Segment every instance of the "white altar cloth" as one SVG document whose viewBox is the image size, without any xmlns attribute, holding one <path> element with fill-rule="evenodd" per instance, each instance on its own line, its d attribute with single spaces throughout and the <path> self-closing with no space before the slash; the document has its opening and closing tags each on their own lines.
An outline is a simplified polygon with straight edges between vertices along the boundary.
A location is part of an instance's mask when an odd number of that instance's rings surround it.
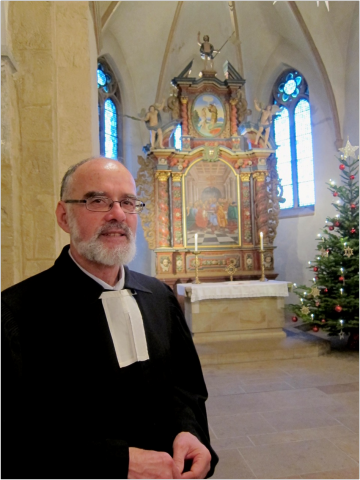
<svg viewBox="0 0 360 480">
<path fill-rule="evenodd" d="M 253 281 L 240 281 L 211 283 L 191 284 L 189 283 L 177 285 L 177 291 L 178 295 L 191 297 L 191 302 L 195 302 L 208 299 L 231 298 L 269 297 L 288 297 L 288 282 L 271 280 L 263 282 L 255 280 Z"/>
</svg>

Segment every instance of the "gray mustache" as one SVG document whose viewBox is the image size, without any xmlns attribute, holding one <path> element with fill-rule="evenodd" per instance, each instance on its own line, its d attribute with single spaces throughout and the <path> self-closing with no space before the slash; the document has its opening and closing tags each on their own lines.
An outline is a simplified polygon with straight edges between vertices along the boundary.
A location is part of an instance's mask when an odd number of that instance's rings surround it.
<svg viewBox="0 0 360 480">
<path fill-rule="evenodd" d="M 122 230 L 128 239 L 131 238 L 132 234 L 130 229 L 127 224 L 121 222 L 113 221 L 115 222 L 110 222 L 101 227 L 97 233 L 99 237 L 99 235 L 108 233 L 110 231 L 115 228 L 116 229 Z"/>
</svg>

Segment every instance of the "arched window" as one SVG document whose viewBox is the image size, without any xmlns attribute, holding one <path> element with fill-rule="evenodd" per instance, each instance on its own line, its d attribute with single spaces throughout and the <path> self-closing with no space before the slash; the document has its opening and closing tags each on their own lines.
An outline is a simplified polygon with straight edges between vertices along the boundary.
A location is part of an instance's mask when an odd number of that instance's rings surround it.
<svg viewBox="0 0 360 480">
<path fill-rule="evenodd" d="M 309 213 L 314 210 L 315 200 L 315 194 L 312 137 L 311 118 L 308 87 L 305 79 L 299 72 L 292 70 L 287 70 L 278 79 L 273 88 L 273 103 L 283 107 L 274 119 L 273 125 L 275 142 L 277 146 L 277 167 L 283 190 L 284 203 L 280 205 L 281 209 L 297 209 L 297 213 Z"/>
<path fill-rule="evenodd" d="M 120 91 L 114 75 L 105 59 L 100 59 L 98 63 L 97 73 L 98 91 L 99 132 L 100 154 L 110 158 L 122 160 L 122 115 Z"/>
<path fill-rule="evenodd" d="M 182 135 L 182 131 L 181 124 L 178 124 L 174 132 L 174 146 L 176 150 L 181 150 L 182 148 L 182 143 L 181 139 Z"/>
</svg>

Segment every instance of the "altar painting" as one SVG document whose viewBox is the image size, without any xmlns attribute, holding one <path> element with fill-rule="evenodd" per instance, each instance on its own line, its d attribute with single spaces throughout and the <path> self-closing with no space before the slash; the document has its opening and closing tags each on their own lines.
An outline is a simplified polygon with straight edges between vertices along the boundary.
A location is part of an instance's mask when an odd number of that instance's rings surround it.
<svg viewBox="0 0 360 480">
<path fill-rule="evenodd" d="M 192 110 L 192 117 L 193 125 L 197 132 L 203 136 L 212 138 L 217 137 L 222 133 L 225 125 L 225 113 L 224 108 L 219 98 L 212 94 L 207 93 L 199 95 L 195 100 Z"/>
<path fill-rule="evenodd" d="M 239 221 L 239 191 L 238 178 L 231 167 L 226 163 L 220 160 L 216 162 L 209 162 L 202 160 L 193 165 L 184 176 L 184 212 L 184 228 L 187 247 L 194 248 L 195 233 L 198 233 L 198 246 L 202 248 L 209 247 L 240 246 Z"/>
</svg>

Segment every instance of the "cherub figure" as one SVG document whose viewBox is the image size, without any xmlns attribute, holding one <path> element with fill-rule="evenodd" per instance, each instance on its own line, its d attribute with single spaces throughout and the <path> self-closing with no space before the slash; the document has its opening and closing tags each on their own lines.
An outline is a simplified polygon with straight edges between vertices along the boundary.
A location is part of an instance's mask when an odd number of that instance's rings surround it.
<svg viewBox="0 0 360 480">
<path fill-rule="evenodd" d="M 278 105 L 268 105 L 265 109 L 258 103 L 257 99 L 254 99 L 254 104 L 257 111 L 261 112 L 260 123 L 259 129 L 255 140 L 255 144 L 258 145 L 259 139 L 265 129 L 264 142 L 265 148 L 268 142 L 270 131 L 270 127 L 272 122 L 272 118 L 280 109 Z"/>
<path fill-rule="evenodd" d="M 209 42 L 209 37 L 208 35 L 204 35 L 203 40 L 203 42 L 201 42 L 200 37 L 200 32 L 199 30 L 197 38 L 197 42 L 200 47 L 200 54 L 202 59 L 204 59 L 204 70 L 208 70 L 207 65 L 208 67 L 208 61 L 209 63 L 210 70 L 213 70 L 213 63 L 214 55 L 215 53 L 219 53 L 219 51 L 215 50 L 213 45 Z"/>
<path fill-rule="evenodd" d="M 162 121 L 160 111 L 164 109 L 165 103 L 165 99 L 163 99 L 162 104 L 155 104 L 150 106 L 148 112 L 146 113 L 144 108 L 140 114 L 140 119 L 146 123 L 146 126 L 150 132 L 150 138 L 151 148 L 154 149 L 155 145 L 156 134 L 157 134 L 159 147 L 164 149 L 163 142 L 163 136 L 161 127 L 162 125 Z"/>
</svg>

